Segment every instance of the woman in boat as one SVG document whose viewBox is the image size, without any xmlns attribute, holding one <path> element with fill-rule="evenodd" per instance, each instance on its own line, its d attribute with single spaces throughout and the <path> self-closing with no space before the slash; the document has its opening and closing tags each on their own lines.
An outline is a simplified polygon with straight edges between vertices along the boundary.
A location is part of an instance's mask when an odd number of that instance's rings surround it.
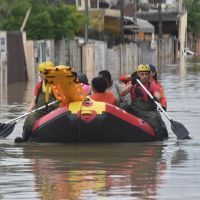
<svg viewBox="0 0 200 200">
<path fill-rule="evenodd" d="M 149 65 L 141 64 L 137 66 L 137 74 L 132 75 L 132 81 L 128 82 L 126 86 L 122 89 L 120 94 L 123 96 L 127 94 L 128 93 L 130 93 L 131 97 L 131 105 L 127 107 L 127 111 L 144 120 L 150 123 L 154 128 L 157 134 L 158 141 L 159 140 L 161 140 L 167 137 L 166 132 L 166 130 L 163 130 L 163 121 L 160 114 L 157 110 L 157 106 L 154 101 L 155 100 L 159 102 L 161 99 L 161 95 L 159 87 L 155 84 L 153 84 L 150 80 L 150 69 Z M 152 100 L 141 86 L 137 83 L 136 79 L 139 79 L 149 92 L 154 96 L 154 100 Z"/>
<path fill-rule="evenodd" d="M 86 95 L 90 95 L 91 93 L 91 86 L 89 85 L 87 75 L 84 73 L 79 73 L 78 76 L 79 82 L 80 82 L 83 89 Z"/>
<path fill-rule="evenodd" d="M 165 96 L 163 87 L 159 81 L 158 83 L 157 77 L 157 73 L 156 68 L 153 64 L 149 64 L 150 68 L 150 81 L 155 84 L 158 85 L 156 86 L 160 88 L 160 90 L 161 98 L 160 103 L 162 107 L 166 112 L 167 109 L 167 103 L 166 96 Z"/>
<path fill-rule="evenodd" d="M 48 85 L 50 87 L 47 87 L 47 83 L 45 77 L 44 71 L 48 68 L 52 68 L 55 67 L 53 63 L 51 61 L 47 61 L 42 63 L 38 66 L 39 76 L 40 76 L 40 80 L 37 84 L 34 91 L 34 96 L 32 101 L 28 109 L 28 112 L 32 111 L 32 110 L 45 105 L 47 103 L 46 100 L 46 94 L 48 91 L 49 101 L 50 102 L 54 101 L 56 100 L 50 86 Z M 32 133 L 32 128 L 34 124 L 38 119 L 52 111 L 54 109 L 58 107 L 58 105 L 53 105 L 55 106 L 46 107 L 46 109 L 40 110 L 36 112 L 30 113 L 26 119 L 24 123 L 22 137 L 23 138 L 19 137 L 15 138 L 15 142 L 27 142 L 29 138 Z"/>
</svg>

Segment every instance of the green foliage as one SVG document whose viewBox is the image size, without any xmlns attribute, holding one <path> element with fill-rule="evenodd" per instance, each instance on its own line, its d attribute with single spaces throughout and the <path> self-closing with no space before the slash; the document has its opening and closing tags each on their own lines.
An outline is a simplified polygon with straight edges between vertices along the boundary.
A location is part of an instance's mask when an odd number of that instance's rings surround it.
<svg viewBox="0 0 200 200">
<path fill-rule="evenodd" d="M 53 28 L 53 24 L 51 20 L 51 17 L 48 12 L 42 12 L 35 15 L 30 16 L 30 20 L 28 24 L 27 25 L 26 29 L 27 33 L 27 37 L 33 39 L 33 40 L 42 39 L 50 39 L 54 38 L 53 32 L 54 26 Z"/>
<path fill-rule="evenodd" d="M 185 0 L 184 3 L 185 7 L 186 6 L 188 14 L 188 30 L 191 32 L 196 33 L 200 33 L 200 22 L 199 24 L 200 20 L 200 2 L 198 1 Z"/>
<path fill-rule="evenodd" d="M 41 39 L 59 39 L 68 37 L 73 38 L 78 31 L 82 30 L 86 21 L 85 16 L 77 11 L 75 6 L 71 6 L 66 4 L 61 1 L 58 5 L 49 4 L 47 0 L 0 0 L 0 29 L 2 30 L 15 31 L 19 31 L 22 24 L 27 11 L 31 7 L 31 12 L 26 25 L 25 30 L 27 33 L 27 37 L 30 39 L 40 40 Z"/>
<path fill-rule="evenodd" d="M 76 12 L 76 8 L 72 6 L 63 5 L 59 5 L 56 9 L 52 6 L 50 10 L 50 13 L 54 28 L 53 30 L 55 37 L 55 39 L 59 39 L 65 37 L 72 38 L 76 32 L 80 30 L 80 28 L 82 28 L 84 24 L 84 16 Z"/>
<path fill-rule="evenodd" d="M 200 5 L 193 7 L 188 14 L 188 29 L 192 32 L 200 33 L 200 11 L 199 13 L 200 9 Z"/>
<path fill-rule="evenodd" d="M 0 12 L 1 20 L 0 25 L 1 29 L 7 30 L 10 31 L 14 31 L 19 30 L 23 22 L 24 17 L 26 13 L 26 12 L 30 6 L 29 2 L 25 0 L 18 1 L 10 0 L 8 1 L 6 1 L 6 3 L 3 1 L 0 2 L 0 6 L 1 8 Z"/>
</svg>

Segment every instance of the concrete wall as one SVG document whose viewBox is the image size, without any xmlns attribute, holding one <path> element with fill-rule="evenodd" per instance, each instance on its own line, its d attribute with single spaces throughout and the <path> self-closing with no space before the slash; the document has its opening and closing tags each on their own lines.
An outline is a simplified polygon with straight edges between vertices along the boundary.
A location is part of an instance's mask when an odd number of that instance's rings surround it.
<svg viewBox="0 0 200 200">
<path fill-rule="evenodd" d="M 112 75 L 113 79 L 118 79 L 120 75 L 121 74 L 128 73 L 132 73 L 136 67 L 138 63 L 138 56 L 137 45 L 132 43 L 130 44 L 125 44 L 124 46 L 118 45 L 119 46 L 114 46 L 112 49 L 108 48 L 106 43 L 101 41 L 90 41 L 88 44 L 82 45 L 82 63 L 81 67 L 82 71 L 88 75 L 88 79 L 90 80 L 94 77 L 98 75 L 98 72 L 105 69 L 110 71 Z M 75 68 L 72 64 L 71 67 Z"/>
<path fill-rule="evenodd" d="M 57 65 L 67 65 L 72 67 L 78 72 L 83 72 L 87 74 L 90 81 L 94 76 L 97 76 L 98 72 L 104 69 L 108 70 L 112 73 L 113 79 L 117 79 L 121 74 L 132 73 L 136 68 L 139 63 L 152 63 L 157 65 L 157 47 L 154 49 L 151 48 L 151 42 L 150 38 L 146 37 L 144 41 L 138 41 L 138 44 L 134 43 L 125 44 L 123 45 L 113 46 L 113 48 L 108 48 L 106 42 L 100 41 L 91 40 L 86 44 L 82 43 L 83 38 L 75 38 L 74 40 L 64 39 L 60 41 L 55 42 L 54 40 L 30 41 L 24 41 L 26 59 L 28 75 L 28 80 L 35 82 L 38 80 L 38 75 L 37 68 L 40 63 L 49 60 L 53 61 Z M 165 36 L 163 40 L 163 63 L 173 63 L 173 55 L 178 45 L 175 45 L 178 40 L 176 42 L 173 37 Z M 4 77 L 2 71 L 3 61 L 1 64 L 0 77 Z"/>
<path fill-rule="evenodd" d="M 25 55 L 26 59 L 27 69 L 28 80 L 30 81 L 34 81 L 35 79 L 34 59 L 34 42 L 32 41 L 28 41 L 24 44 L 26 44 L 25 47 Z"/>
<path fill-rule="evenodd" d="M 139 44 L 139 63 L 147 63 L 145 64 L 153 63 L 151 64 L 157 65 L 157 49 L 159 48 L 153 49 L 155 50 L 150 49 L 150 41 L 140 41 Z"/>
<path fill-rule="evenodd" d="M 180 16 L 178 21 L 179 23 L 179 39 L 178 37 L 180 44 L 180 52 L 178 53 L 182 54 L 183 49 L 188 46 L 186 45 L 187 37 L 187 12 L 186 12 L 181 16 Z"/>
<path fill-rule="evenodd" d="M 0 84 L 2 88 L 3 84 L 7 84 L 7 35 L 5 31 L 1 31 L 0 34 Z"/>
</svg>

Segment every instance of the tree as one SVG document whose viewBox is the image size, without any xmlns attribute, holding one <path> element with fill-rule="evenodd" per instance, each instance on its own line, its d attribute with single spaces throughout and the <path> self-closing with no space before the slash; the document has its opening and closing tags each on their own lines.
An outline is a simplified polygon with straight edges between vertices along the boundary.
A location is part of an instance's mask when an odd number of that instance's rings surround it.
<svg viewBox="0 0 200 200">
<path fill-rule="evenodd" d="M 185 0 L 184 3 L 187 9 L 188 15 L 188 30 L 191 32 L 196 33 L 200 33 L 200 22 L 199 24 L 200 18 L 200 11 L 199 13 L 200 7 L 200 3 L 198 1 L 192 0 L 194 1 L 189 0 Z"/>
<path fill-rule="evenodd" d="M 64 37 L 73 38 L 74 35 L 84 27 L 84 24 L 86 21 L 83 14 L 77 12 L 75 7 L 67 5 L 61 4 L 56 7 L 56 9 L 52 5 L 51 7 L 49 11 L 50 11 L 51 19 L 53 23 L 53 31 L 55 39 L 60 39 Z"/>
<path fill-rule="evenodd" d="M 44 39 L 60 39 L 64 37 L 68 37 L 73 38 L 77 32 L 81 30 L 86 22 L 85 16 L 77 11 L 75 6 L 68 5 L 62 2 L 62 1 L 56 5 L 51 4 L 46 0 L 0 0 L 0 27 L 2 30 L 13 31 L 19 31 L 22 24 L 25 16 L 28 9 L 31 8 L 31 13 L 28 19 L 25 29 L 28 38 L 37 40 Z"/>
<path fill-rule="evenodd" d="M 0 20 L 1 18 L 0 24 L 0 28 L 4 30 L 11 31 L 18 31 L 20 28 L 23 22 L 24 17 L 26 13 L 26 12 L 30 6 L 29 2 L 25 0 L 16 1 L 14 0 L 4 1 L 6 0 L 1 0 L 0 3 Z"/>
</svg>

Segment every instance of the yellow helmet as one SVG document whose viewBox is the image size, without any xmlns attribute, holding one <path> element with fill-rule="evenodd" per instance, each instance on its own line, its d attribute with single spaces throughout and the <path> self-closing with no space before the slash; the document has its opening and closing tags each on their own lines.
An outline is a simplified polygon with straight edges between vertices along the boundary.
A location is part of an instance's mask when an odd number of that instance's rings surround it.
<svg viewBox="0 0 200 200">
<path fill-rule="evenodd" d="M 39 64 L 38 69 L 39 72 L 44 72 L 45 70 L 45 69 L 49 68 L 47 67 L 53 68 L 56 66 L 50 61 L 45 61 L 47 62 L 43 62 Z"/>
<path fill-rule="evenodd" d="M 150 72 L 150 66 L 147 64 L 141 64 L 137 66 L 137 72 Z"/>
</svg>

